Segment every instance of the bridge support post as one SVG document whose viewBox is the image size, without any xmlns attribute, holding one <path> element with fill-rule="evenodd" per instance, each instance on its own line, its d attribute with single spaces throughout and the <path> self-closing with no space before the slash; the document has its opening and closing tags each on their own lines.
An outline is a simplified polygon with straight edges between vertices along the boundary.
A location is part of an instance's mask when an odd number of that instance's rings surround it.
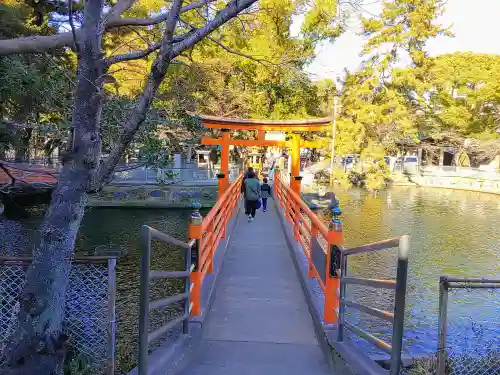
<svg viewBox="0 0 500 375">
<path fill-rule="evenodd" d="M 295 212 L 294 223 L 294 238 L 297 242 L 299 240 L 300 232 L 299 227 L 300 229 L 301 212 L 300 203 L 296 202 L 295 206 L 293 208 Z M 302 177 L 300 176 L 295 176 L 293 177 L 294 185 L 295 183 L 299 192 L 298 194 L 300 197 L 300 189 Z"/>
<path fill-rule="evenodd" d="M 338 206 L 338 202 L 333 194 L 330 208 L 332 209 L 333 217 L 330 223 L 329 228 L 327 242 L 328 240 L 327 264 L 326 275 L 327 275 L 325 289 L 325 302 L 324 319 L 325 323 L 342 323 L 338 321 L 340 306 L 339 296 L 340 294 L 340 277 L 345 275 L 340 275 L 340 253 L 343 242 L 342 223 L 339 218 L 341 211 Z"/>
<path fill-rule="evenodd" d="M 293 191 L 300 196 L 301 180 L 295 178 L 300 176 L 300 134 L 294 133 L 292 136 L 292 146 L 291 167 L 291 171 L 289 171 L 291 174 L 291 178 L 290 182 L 292 191 Z"/>
<path fill-rule="evenodd" d="M 202 252 L 202 240 L 203 236 L 202 223 L 203 219 L 198 210 L 202 205 L 198 203 L 197 205 L 193 205 L 194 210 L 190 217 L 188 229 L 188 234 L 189 240 L 196 239 L 195 243 L 192 249 L 191 257 L 194 268 L 190 275 L 190 279 L 191 289 L 189 301 L 193 305 L 189 316 L 199 316 L 201 313 L 201 308 L 200 304 L 201 298 L 201 292 L 202 272 L 200 262 L 200 256 Z"/>
<path fill-rule="evenodd" d="M 229 155 L 230 137 L 230 133 L 229 129 L 222 129 L 221 155 L 221 168 L 220 172 L 223 176 L 223 190 L 221 194 L 226 191 L 229 186 Z"/>
<path fill-rule="evenodd" d="M 218 200 L 220 200 L 222 196 L 225 192 L 227 189 L 229 185 L 226 186 L 225 174 L 221 172 L 217 175 L 218 181 Z M 220 230 L 221 230 L 221 238 L 224 239 L 226 235 L 226 227 L 225 223 L 221 223 L 222 227 Z"/>
</svg>

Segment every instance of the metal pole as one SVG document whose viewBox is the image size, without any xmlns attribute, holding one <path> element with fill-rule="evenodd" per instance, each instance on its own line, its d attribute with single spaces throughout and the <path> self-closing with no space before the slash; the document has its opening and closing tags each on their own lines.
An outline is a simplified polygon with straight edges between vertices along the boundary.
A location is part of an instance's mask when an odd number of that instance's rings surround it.
<svg viewBox="0 0 500 375">
<path fill-rule="evenodd" d="M 437 360 L 437 375 L 445 375 L 446 348 L 447 318 L 448 294 L 448 281 L 446 277 L 442 276 L 439 283 L 439 306 L 438 329 L 438 337 Z"/>
<path fill-rule="evenodd" d="M 393 325 L 392 346 L 391 356 L 390 375 L 399 375 L 401 364 L 401 354 L 403 339 L 405 306 L 407 279 L 409 243 L 409 236 L 403 235 L 399 241 L 398 260 L 396 282 L 395 304 Z"/>
<path fill-rule="evenodd" d="M 147 375 L 148 371 L 147 367 L 148 361 L 148 352 L 149 312 L 149 294 L 150 272 L 151 237 L 151 233 L 148 226 L 143 225 L 141 229 L 141 239 L 143 251 L 141 255 L 140 274 L 140 295 L 139 328 L 139 358 L 138 371 L 139 375 Z"/>
<path fill-rule="evenodd" d="M 334 98 L 334 111 L 333 115 L 332 134 L 331 155 L 331 161 L 330 166 L 331 170 L 330 175 L 330 185 L 333 185 L 333 174 L 334 160 L 335 148 L 334 150 L 335 145 L 336 127 L 337 107 L 338 102 L 338 98 L 336 95 Z"/>
<path fill-rule="evenodd" d="M 185 277 L 185 292 L 188 296 L 186 300 L 185 299 L 184 314 L 189 317 L 190 309 L 190 291 L 191 277 L 187 277 L 186 279 Z M 191 266 L 192 248 L 190 248 L 185 250 L 185 263 L 186 271 L 190 272 L 191 270 Z M 190 320 L 186 319 L 183 322 L 183 334 L 188 334 L 189 332 L 189 321 Z"/>
<path fill-rule="evenodd" d="M 346 286 L 342 279 L 346 277 L 347 271 L 347 257 L 342 251 L 340 254 L 340 277 L 339 300 L 339 308 L 338 327 L 338 331 L 337 342 L 343 342 L 343 330 L 345 314 L 345 306 L 342 302 L 346 296 Z"/>
<path fill-rule="evenodd" d="M 108 360 L 107 375 L 114 375 L 115 371 L 116 340 L 116 258 L 113 257 L 108 260 L 108 327 Z"/>
</svg>

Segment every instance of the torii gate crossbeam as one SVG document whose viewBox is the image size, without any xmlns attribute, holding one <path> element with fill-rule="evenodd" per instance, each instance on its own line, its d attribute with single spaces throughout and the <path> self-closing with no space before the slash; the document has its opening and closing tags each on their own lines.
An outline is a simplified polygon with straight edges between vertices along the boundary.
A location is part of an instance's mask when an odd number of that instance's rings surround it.
<svg viewBox="0 0 500 375">
<path fill-rule="evenodd" d="M 329 128 L 332 119 L 331 117 L 315 119 L 299 120 L 268 120 L 236 119 L 212 116 L 196 115 L 201 119 L 204 126 L 211 129 L 221 129 L 223 133 L 221 138 L 216 139 L 203 137 L 201 143 L 207 145 L 221 145 L 221 171 L 224 175 L 220 193 L 221 195 L 229 185 L 229 145 L 242 146 L 263 146 L 288 147 L 292 149 L 291 176 L 291 187 L 294 192 L 300 194 L 300 148 L 320 148 L 319 142 L 301 141 L 300 133 L 314 131 L 323 131 Z M 265 131 L 271 131 L 292 132 L 292 137 L 291 141 L 281 141 L 265 140 Z M 249 140 L 231 138 L 230 134 L 230 130 L 250 130 L 257 131 L 257 139 Z"/>
</svg>

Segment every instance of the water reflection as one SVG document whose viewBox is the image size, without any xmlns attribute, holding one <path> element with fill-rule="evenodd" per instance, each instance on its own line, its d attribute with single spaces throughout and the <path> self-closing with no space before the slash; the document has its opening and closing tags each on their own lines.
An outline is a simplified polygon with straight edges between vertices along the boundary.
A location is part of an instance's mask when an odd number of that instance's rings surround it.
<svg viewBox="0 0 500 375">
<path fill-rule="evenodd" d="M 500 278 L 500 196 L 472 192 L 408 187 L 397 187 L 373 196 L 359 189 L 336 193 L 343 211 L 344 235 L 347 246 L 355 246 L 391 237 L 409 234 L 411 239 L 408 292 L 405 325 L 405 351 L 428 352 L 436 350 L 438 305 L 438 283 L 440 275 L 463 277 L 481 277 Z M 466 340 L 473 341 L 479 326 L 484 326 L 481 332 L 483 344 L 496 341 L 500 346 L 500 293 L 488 291 L 459 291 L 454 292 L 450 299 L 449 317 L 451 329 L 447 339 L 455 345 L 465 347 Z M 395 276 L 396 249 L 369 255 L 365 254 L 350 258 L 349 272 L 357 276 L 386 278 Z M 353 287 L 348 289 L 348 297 L 370 306 L 385 308 L 392 305 L 394 293 Z M 364 314 L 352 313 L 349 319 L 360 320 L 363 326 L 373 332 L 379 332 L 385 339 L 389 339 L 389 326 L 369 318 Z M 323 212 L 324 219 L 329 220 L 329 212 Z"/>
<path fill-rule="evenodd" d="M 141 247 L 139 235 L 141 226 L 145 224 L 166 232 L 179 239 L 186 241 L 189 210 L 171 209 L 88 209 L 84 217 L 77 240 L 76 249 L 79 253 L 93 252 L 97 247 L 105 247 L 122 252 L 117 263 L 117 366 L 125 373 L 136 365 L 138 332 L 139 270 Z M 30 244 L 43 217 L 43 210 L 33 211 L 30 218 L 17 221 L 0 218 L 0 253 L 12 255 L 31 253 Z M 178 248 L 154 241 L 152 249 L 151 268 L 158 270 L 181 270 L 184 266 L 182 253 Z M 150 299 L 157 299 L 178 293 L 183 287 L 182 281 L 175 279 L 153 280 L 150 290 Z M 154 311 L 150 315 L 151 330 L 158 328 L 180 312 L 182 305 L 178 304 L 167 308 Z"/>
<path fill-rule="evenodd" d="M 414 353 L 434 351 L 436 347 L 438 304 L 438 283 L 440 275 L 463 277 L 481 277 L 500 278 L 500 196 L 472 192 L 408 187 L 399 187 L 373 195 L 358 189 L 335 191 L 342 207 L 346 246 L 356 246 L 386 238 L 407 234 L 411 236 L 408 294 L 405 322 L 405 350 Z M 89 251 L 97 246 L 113 244 L 127 254 L 118 261 L 118 307 L 119 362 L 122 370 L 130 369 L 126 359 L 135 360 L 139 283 L 139 260 L 140 254 L 139 229 L 142 224 L 151 225 L 180 239 L 186 239 L 188 210 L 93 209 L 86 212 L 77 243 L 78 251 Z M 451 344 L 465 347 L 481 341 L 485 345 L 500 338 L 500 293 L 487 291 L 469 291 L 459 290 L 450 295 L 450 326 L 448 338 Z M 21 222 L 0 219 L 0 250 L 11 254 L 30 251 L 29 244 L 41 216 L 34 216 Z M 357 276 L 386 278 L 395 276 L 396 250 L 369 255 L 363 254 L 350 258 L 350 272 Z M 393 305 L 393 293 L 383 290 L 368 290 L 354 286 L 348 289 L 349 298 L 372 306 L 387 309 Z M 181 255 L 178 249 L 155 243 L 152 254 L 152 268 L 173 270 L 182 267 Z M 354 314 L 348 319 L 360 320 L 363 327 L 389 340 L 390 325 L 369 319 L 365 314 Z M 178 292 L 183 286 L 178 283 L 160 281 L 152 286 L 152 298 L 158 298 Z M 179 310 L 171 308 L 152 317 L 153 325 L 159 324 Z M 324 221 L 330 220 L 329 212 L 322 212 Z M 363 342 L 365 347 L 375 351 Z"/>
</svg>

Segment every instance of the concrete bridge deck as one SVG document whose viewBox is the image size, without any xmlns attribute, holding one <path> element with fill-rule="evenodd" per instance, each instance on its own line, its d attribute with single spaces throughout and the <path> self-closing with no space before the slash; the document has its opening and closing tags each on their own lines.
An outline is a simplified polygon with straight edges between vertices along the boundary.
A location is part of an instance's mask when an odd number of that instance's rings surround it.
<svg viewBox="0 0 500 375">
<path fill-rule="evenodd" d="M 258 211 L 254 222 L 248 223 L 242 209 L 230 240 L 215 292 L 215 297 L 203 329 L 201 342 L 197 348 L 190 363 L 180 371 L 181 375 L 191 375 L 321 375 L 331 373 L 315 334 L 312 318 L 295 269 L 278 216 L 274 209 L 274 201 L 270 200 L 269 212 Z"/>
<path fill-rule="evenodd" d="M 144 254 L 141 259 L 141 318 L 139 348 L 139 366 L 129 375 L 327 375 L 396 375 L 400 374 L 407 272 L 408 236 L 400 236 L 349 249 L 343 248 L 342 227 L 338 203 L 332 199 L 332 220 L 327 227 L 292 188 L 278 176 L 273 184 L 275 201 L 270 198 L 268 213 L 258 209 L 256 220 L 249 223 L 243 211 L 240 188 L 243 178 L 242 174 L 236 181 L 224 189 L 212 210 L 202 217 L 195 206 L 188 227 L 189 244 L 183 242 L 143 225 L 141 234 L 144 245 Z M 397 279 L 371 279 L 347 275 L 348 257 L 354 254 L 367 254 L 390 249 L 398 246 Z M 185 271 L 177 272 L 149 271 L 152 238 L 186 249 Z M 345 297 L 347 284 L 395 290 L 394 312 L 366 306 Z M 349 322 L 344 319 L 346 306 L 392 323 L 392 342 L 387 342 L 359 327 L 357 321 Z M 185 277 L 185 292 L 156 301 L 150 301 L 148 280 L 152 277 Z M 185 299 L 183 314 L 149 333 L 148 311 Z M 378 363 L 350 339 L 353 333 L 387 353 Z M 183 334 L 152 351 L 148 344 L 181 322 Z"/>
</svg>

